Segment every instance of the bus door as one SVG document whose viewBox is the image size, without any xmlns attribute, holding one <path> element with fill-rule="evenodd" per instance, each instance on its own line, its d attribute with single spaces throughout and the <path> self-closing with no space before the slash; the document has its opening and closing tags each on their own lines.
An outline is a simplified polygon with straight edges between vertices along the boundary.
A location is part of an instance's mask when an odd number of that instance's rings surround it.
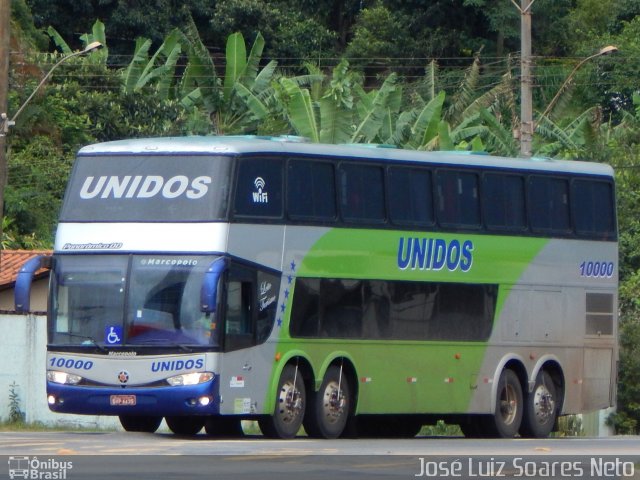
<svg viewBox="0 0 640 480">
<path fill-rule="evenodd" d="M 227 273 L 225 293 L 224 320 L 224 352 L 221 364 L 220 392 L 222 401 L 221 414 L 248 414 L 255 413 L 257 393 L 252 381 L 256 368 L 255 348 L 256 326 L 257 291 L 255 270 L 240 265 L 232 265 Z"/>
</svg>

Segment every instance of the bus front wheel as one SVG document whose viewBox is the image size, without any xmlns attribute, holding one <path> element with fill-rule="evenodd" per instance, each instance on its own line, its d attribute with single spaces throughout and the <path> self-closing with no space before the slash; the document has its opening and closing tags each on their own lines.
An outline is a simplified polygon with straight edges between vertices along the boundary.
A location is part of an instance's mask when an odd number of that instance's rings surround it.
<svg viewBox="0 0 640 480">
<path fill-rule="evenodd" d="M 535 385 L 532 392 L 528 395 L 525 408 L 521 430 L 521 434 L 526 437 L 543 438 L 548 436 L 552 430 L 556 420 L 557 414 L 557 390 L 552 378 L 548 372 L 543 370 L 537 375 Z"/>
<path fill-rule="evenodd" d="M 349 383 L 342 368 L 334 365 L 327 370 L 320 389 L 310 399 L 310 404 L 304 423 L 305 429 L 310 436 L 331 439 L 337 438 L 344 432 L 351 408 L 351 392 Z"/>
<path fill-rule="evenodd" d="M 272 415 L 261 417 L 258 421 L 261 430 L 265 437 L 287 439 L 294 438 L 301 427 L 305 412 L 306 400 L 306 393 L 301 370 L 296 366 L 289 364 L 283 370 L 278 385 L 275 409 Z"/>
<path fill-rule="evenodd" d="M 205 422 L 204 417 L 198 416 L 167 416 L 165 420 L 169 428 L 174 434 L 181 435 L 196 435 L 203 427 Z"/>
<path fill-rule="evenodd" d="M 162 421 L 162 417 L 150 416 L 142 416 L 120 415 L 119 420 L 124 430 L 128 432 L 137 432 L 154 433 L 159 427 Z"/>
</svg>

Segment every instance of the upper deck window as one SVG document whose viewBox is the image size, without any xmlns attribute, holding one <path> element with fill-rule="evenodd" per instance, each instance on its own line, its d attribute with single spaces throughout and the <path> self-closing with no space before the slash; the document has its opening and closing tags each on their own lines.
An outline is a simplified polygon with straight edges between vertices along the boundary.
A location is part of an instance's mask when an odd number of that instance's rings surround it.
<svg viewBox="0 0 640 480">
<path fill-rule="evenodd" d="M 388 183 L 390 216 L 393 223 L 399 225 L 405 225 L 428 226 L 433 225 L 434 221 L 432 194 L 431 172 L 427 169 L 422 169 L 406 167 L 390 167 L 388 171 Z"/>
<path fill-rule="evenodd" d="M 477 228 L 480 224 L 480 202 L 478 192 L 478 177 L 476 173 L 451 170 L 439 170 L 436 175 L 437 195 L 437 210 L 439 223 L 443 226 L 470 228 Z"/>
<path fill-rule="evenodd" d="M 61 222 L 181 222 L 224 220 L 227 215 L 228 191 L 231 159 L 226 157 L 165 155 L 161 156 L 140 155 L 114 156 L 80 156 L 76 162 L 67 191 L 61 214 Z"/>
<path fill-rule="evenodd" d="M 610 182 L 578 179 L 572 182 L 571 189 L 572 209 L 576 231 L 580 236 L 592 236 L 596 238 L 605 239 L 615 238 L 615 216 L 613 186 Z"/>
<path fill-rule="evenodd" d="M 361 223 L 382 223 L 385 219 L 384 178 L 383 168 L 376 166 L 342 163 L 339 168 L 339 180 L 340 206 L 343 220 L 348 222 Z"/>
<path fill-rule="evenodd" d="M 531 226 L 534 232 L 554 234 L 566 234 L 571 231 L 569 211 L 569 194 L 568 181 L 562 178 L 552 177 L 532 176 L 529 180 L 528 201 Z"/>
<path fill-rule="evenodd" d="M 283 211 L 283 175 L 281 159 L 271 158 L 241 158 L 238 162 L 238 170 L 235 195 L 234 212 L 236 216 L 271 218 L 281 218 Z"/>
<path fill-rule="evenodd" d="M 490 173 L 483 176 L 483 206 L 485 223 L 489 229 L 496 230 L 508 230 L 521 231 L 525 229 L 527 224 L 526 216 L 524 180 L 521 175 L 499 174 Z"/>
<path fill-rule="evenodd" d="M 287 210 L 290 217 L 295 220 L 306 220 L 329 221 L 336 219 L 336 204 L 334 170 L 333 164 L 324 162 L 301 160 L 291 160 L 288 166 L 287 189 Z"/>
</svg>

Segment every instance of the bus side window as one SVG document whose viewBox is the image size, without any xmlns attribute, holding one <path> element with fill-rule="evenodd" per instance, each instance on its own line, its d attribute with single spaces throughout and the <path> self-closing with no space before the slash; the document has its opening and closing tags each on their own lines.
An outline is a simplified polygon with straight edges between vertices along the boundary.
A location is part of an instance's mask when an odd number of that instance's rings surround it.
<svg viewBox="0 0 640 480">
<path fill-rule="evenodd" d="M 257 273 L 257 304 L 256 327 L 256 343 L 259 344 L 265 342 L 271 333 L 275 322 L 275 318 L 278 310 L 277 296 L 280 289 L 280 277 L 270 273 L 259 271 Z"/>
<path fill-rule="evenodd" d="M 388 172 L 389 212 L 392 223 L 399 225 L 409 225 L 431 226 L 434 222 L 431 170 L 426 169 L 402 167 L 389 167 Z"/>
<path fill-rule="evenodd" d="M 334 172 L 334 168 L 331 163 L 315 161 L 291 159 L 288 166 L 287 185 L 287 210 L 290 218 L 294 220 L 313 221 L 336 221 L 336 202 Z"/>
<path fill-rule="evenodd" d="M 225 350 L 234 350 L 251 346 L 253 343 L 252 293 L 252 283 L 248 281 L 242 281 L 232 280 L 228 282 L 227 291 L 226 313 L 225 324 Z"/>
<path fill-rule="evenodd" d="M 283 211 L 283 175 L 281 158 L 241 158 L 238 162 L 238 170 L 235 188 L 235 196 L 233 212 L 236 217 L 245 217 L 278 219 L 282 217 Z"/>
<path fill-rule="evenodd" d="M 497 173 L 488 173 L 483 176 L 482 202 L 485 222 L 489 230 L 503 230 L 524 231 L 526 227 L 526 214 L 524 178 L 520 175 Z"/>
<path fill-rule="evenodd" d="M 339 166 L 339 190 L 342 219 L 347 222 L 358 223 L 382 223 L 386 221 L 384 190 L 384 173 L 382 167 L 367 165 L 359 165 L 344 163 Z"/>
<path fill-rule="evenodd" d="M 532 230 L 537 233 L 545 233 L 550 235 L 557 234 L 561 234 L 565 235 L 571 231 L 568 196 L 569 196 L 568 181 L 563 178 L 559 178 L 535 176 L 531 176 L 529 180 L 528 199 L 528 206 Z"/>
<path fill-rule="evenodd" d="M 480 228 L 480 202 L 478 194 L 478 177 L 476 173 L 450 170 L 440 170 L 436 173 L 438 222 L 443 226 L 469 228 Z"/>
<path fill-rule="evenodd" d="M 583 237 L 605 240 L 615 239 L 615 213 L 613 189 L 612 184 L 603 181 L 581 180 L 572 180 L 571 189 L 571 204 L 576 232 Z"/>
</svg>

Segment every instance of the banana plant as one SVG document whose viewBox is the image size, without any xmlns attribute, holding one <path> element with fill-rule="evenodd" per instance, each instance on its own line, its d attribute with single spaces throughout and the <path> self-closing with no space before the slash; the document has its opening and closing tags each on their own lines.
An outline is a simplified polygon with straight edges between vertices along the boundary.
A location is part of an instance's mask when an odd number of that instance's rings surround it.
<svg viewBox="0 0 640 480">
<path fill-rule="evenodd" d="M 369 143 L 375 142 L 384 143 L 392 136 L 393 119 L 397 117 L 401 106 L 402 89 L 397 84 L 397 75 L 393 72 L 384 81 L 379 89 L 367 92 L 359 85 L 355 86 L 358 97 L 356 108 L 358 123 L 350 139 L 352 143 L 364 142 Z"/>
<path fill-rule="evenodd" d="M 349 71 L 347 62 L 343 60 L 334 70 L 330 80 L 320 74 L 318 70 L 312 67 L 309 75 L 304 80 L 310 80 L 307 86 L 302 79 L 281 77 L 279 83 L 283 90 L 283 109 L 285 115 L 296 134 L 307 138 L 311 141 L 317 143 L 347 143 L 351 141 L 354 128 L 354 106 L 353 85 L 356 80 L 354 73 Z"/>
<path fill-rule="evenodd" d="M 283 100 L 285 114 L 290 124 L 296 133 L 309 139 L 313 142 L 332 143 L 386 143 L 391 136 L 401 104 L 402 89 L 397 85 L 397 74 L 392 74 L 387 77 L 379 89 L 365 91 L 362 85 L 362 79 L 354 72 L 350 70 L 348 62 L 344 59 L 334 69 L 331 77 L 326 77 L 315 66 L 307 66 L 309 72 L 307 76 L 279 79 L 285 93 Z"/>
<path fill-rule="evenodd" d="M 535 150 L 536 155 L 551 156 L 557 156 L 565 152 L 571 157 L 577 157 L 596 142 L 599 119 L 598 107 L 591 107 L 583 112 L 574 120 L 564 127 L 558 125 L 546 117 L 542 117 L 535 131 L 546 140 L 540 147 Z"/>
<path fill-rule="evenodd" d="M 248 54 L 244 38 L 240 32 L 230 35 L 227 40 L 225 55 L 225 72 L 223 78 L 219 78 L 213 61 L 207 49 L 203 44 L 194 23 L 191 22 L 183 33 L 183 47 L 187 56 L 188 63 L 180 83 L 181 101 L 185 108 L 193 109 L 202 105 L 213 123 L 213 134 L 244 133 L 255 130 L 257 124 L 269 114 L 269 99 L 273 92 L 271 85 L 276 70 L 277 62 L 272 60 L 260 70 L 260 63 L 265 43 L 262 35 L 258 34 Z"/>
<path fill-rule="evenodd" d="M 153 83 L 156 93 L 162 101 L 172 97 L 173 81 L 177 63 L 181 53 L 180 34 L 179 30 L 174 30 L 167 37 L 152 57 L 148 58 L 152 40 L 142 38 L 137 39 L 133 58 L 128 66 L 123 72 L 123 88 L 125 93 L 130 94 L 136 93 Z"/>
<path fill-rule="evenodd" d="M 92 54 L 89 58 L 98 59 L 105 64 L 109 53 L 108 52 L 105 30 L 105 25 L 100 20 L 96 20 L 92 27 L 92 32 L 83 34 L 80 38 L 84 45 L 85 46 L 95 41 L 99 41 L 103 46 L 101 50 Z M 51 37 L 55 44 L 65 56 L 74 53 L 67 43 L 57 31 L 56 29 L 50 26 L 47 30 L 47 34 Z"/>
</svg>

